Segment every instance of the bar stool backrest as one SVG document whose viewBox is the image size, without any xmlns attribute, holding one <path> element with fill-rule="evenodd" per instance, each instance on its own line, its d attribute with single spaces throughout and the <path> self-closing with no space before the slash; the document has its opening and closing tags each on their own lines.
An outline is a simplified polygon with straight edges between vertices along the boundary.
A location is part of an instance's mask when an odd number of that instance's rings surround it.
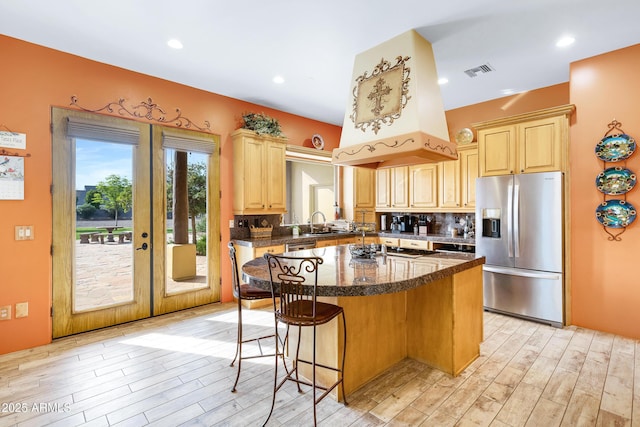
<svg viewBox="0 0 640 427">
<path fill-rule="evenodd" d="M 294 323 L 307 324 L 313 324 L 316 318 L 316 294 L 317 288 L 318 266 L 323 263 L 323 259 L 319 257 L 295 257 L 279 255 L 265 254 L 264 256 L 268 263 L 272 289 L 272 293 L 279 293 L 279 311 L 274 298 L 274 310 L 278 315 L 286 317 L 291 321 L 295 319 Z"/>
<path fill-rule="evenodd" d="M 229 252 L 229 256 L 231 261 L 232 273 L 232 288 L 233 294 L 235 298 L 241 298 L 240 285 L 240 281 L 237 263 L 236 252 L 233 242 L 228 243 Z"/>
</svg>

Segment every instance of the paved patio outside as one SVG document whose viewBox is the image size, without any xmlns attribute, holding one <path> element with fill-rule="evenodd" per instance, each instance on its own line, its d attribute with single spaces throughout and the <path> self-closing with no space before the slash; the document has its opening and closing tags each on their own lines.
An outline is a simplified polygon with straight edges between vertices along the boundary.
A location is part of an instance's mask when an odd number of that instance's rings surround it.
<svg viewBox="0 0 640 427">
<path fill-rule="evenodd" d="M 106 243 L 102 244 L 95 242 L 87 244 L 80 244 L 78 239 L 76 243 L 76 268 L 75 311 L 79 311 L 131 301 L 133 297 L 133 270 L 132 265 L 134 248 L 131 242 L 117 243 L 117 238 L 115 243 Z M 172 293 L 186 291 L 205 287 L 207 277 L 206 256 L 197 256 L 196 277 L 190 280 L 176 281 L 167 278 L 167 292 Z"/>
</svg>

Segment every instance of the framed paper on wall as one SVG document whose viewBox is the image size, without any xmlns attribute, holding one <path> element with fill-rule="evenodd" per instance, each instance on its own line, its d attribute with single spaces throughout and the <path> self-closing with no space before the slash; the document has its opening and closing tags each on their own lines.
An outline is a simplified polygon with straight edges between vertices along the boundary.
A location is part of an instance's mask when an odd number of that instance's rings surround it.
<svg viewBox="0 0 640 427">
<path fill-rule="evenodd" d="M 0 200 L 24 200 L 24 158 L 16 156 L 2 156 L 0 159 Z"/>
</svg>

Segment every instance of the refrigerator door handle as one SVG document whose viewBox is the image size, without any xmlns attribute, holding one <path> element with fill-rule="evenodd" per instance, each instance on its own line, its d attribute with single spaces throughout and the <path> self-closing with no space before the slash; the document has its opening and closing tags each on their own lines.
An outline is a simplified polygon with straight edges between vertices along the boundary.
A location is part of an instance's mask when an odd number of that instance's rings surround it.
<svg viewBox="0 0 640 427">
<path fill-rule="evenodd" d="M 488 272 L 511 275 L 518 276 L 552 280 L 557 280 L 561 279 L 561 274 L 557 273 L 547 272 L 541 272 L 530 270 L 526 270 L 493 266 L 484 265 L 483 270 Z"/>
<path fill-rule="evenodd" d="M 519 213 L 520 198 L 519 193 L 519 183 L 514 185 L 513 209 L 513 213 L 514 245 L 514 256 L 518 259 L 520 256 L 520 237 L 519 226 L 520 222 Z"/>
<path fill-rule="evenodd" d="M 508 199 L 507 204 L 507 239 L 508 257 L 510 258 L 514 256 L 513 249 L 513 186 L 510 182 L 508 185 L 507 195 Z"/>
</svg>

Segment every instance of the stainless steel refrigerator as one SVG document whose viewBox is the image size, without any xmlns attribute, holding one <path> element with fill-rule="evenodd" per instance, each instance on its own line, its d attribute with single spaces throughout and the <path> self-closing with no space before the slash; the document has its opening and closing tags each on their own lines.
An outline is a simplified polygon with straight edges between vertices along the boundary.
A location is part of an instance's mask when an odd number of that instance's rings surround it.
<svg viewBox="0 0 640 427">
<path fill-rule="evenodd" d="M 484 303 L 485 309 L 526 318 L 560 327 L 564 324 L 563 223 L 563 177 L 561 172 L 536 173 L 477 178 L 476 187 L 476 253 L 486 257 L 486 263 L 483 267 L 484 293 Z"/>
</svg>

